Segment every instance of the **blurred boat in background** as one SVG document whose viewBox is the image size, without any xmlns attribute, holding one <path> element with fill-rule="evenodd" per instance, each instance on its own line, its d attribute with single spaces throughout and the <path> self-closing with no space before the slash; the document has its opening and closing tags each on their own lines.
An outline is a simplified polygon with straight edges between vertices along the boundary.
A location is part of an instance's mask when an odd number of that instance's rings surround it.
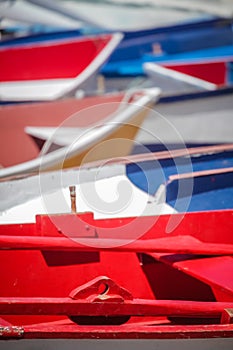
<svg viewBox="0 0 233 350">
<path fill-rule="evenodd" d="M 233 59 L 232 42 L 233 44 L 232 21 L 231 16 L 219 17 L 207 10 L 208 6 L 199 9 L 200 3 L 195 9 L 187 4 L 179 4 L 173 10 L 173 18 L 169 11 L 171 4 L 157 5 L 152 3 L 142 6 L 137 3 L 135 8 L 131 5 L 115 4 L 114 1 L 107 4 L 93 4 L 70 1 L 66 3 L 61 1 L 57 2 L 40 0 L 23 1 L 24 6 L 31 8 L 35 7 L 77 22 L 77 28 L 70 27 L 66 29 L 60 28 L 25 36 L 21 36 L 8 40 L 1 40 L 0 46 L 8 48 L 12 47 L 19 48 L 25 44 L 40 45 L 44 42 L 51 44 L 66 40 L 76 41 L 81 36 L 87 33 L 104 33 L 121 30 L 123 34 L 123 39 L 110 53 L 106 64 L 102 66 L 100 72 L 106 77 L 105 81 L 106 91 L 127 89 L 127 77 L 136 77 L 147 74 L 152 77 L 155 82 L 162 90 L 162 95 L 172 95 L 176 89 L 176 98 L 181 98 L 189 92 L 198 93 L 193 97 L 198 96 L 200 92 L 213 91 L 231 88 L 232 78 L 232 71 L 230 63 Z M 156 26 L 144 22 L 144 28 L 133 27 L 128 30 L 121 25 L 109 27 L 104 20 L 100 23 L 98 18 L 94 18 L 86 9 L 93 5 L 97 12 L 101 9 L 103 13 L 107 7 L 107 14 L 113 8 L 120 11 L 124 9 L 127 14 L 128 5 L 131 10 L 139 15 L 140 11 L 149 10 L 154 13 Z M 161 11 L 168 11 L 170 18 L 163 23 L 157 14 Z M 171 74 L 162 68 L 175 70 L 182 74 Z M 165 76 L 171 76 L 167 83 Z M 194 77 L 189 78 L 183 74 Z M 113 79 L 119 77 L 124 79 Z M 154 62 L 158 66 L 153 66 Z M 87 90 L 87 85 L 83 88 Z M 133 86 L 133 80 L 130 85 Z M 96 84 L 92 85 L 97 88 Z"/>
<path fill-rule="evenodd" d="M 161 89 L 164 102 L 172 99 L 177 101 L 181 100 L 222 95 L 231 93 L 233 91 L 232 68 L 232 63 L 227 61 L 227 60 L 216 57 L 215 61 L 202 60 L 198 62 L 173 62 L 162 64 L 162 65 L 151 62 L 145 63 L 143 66 L 145 73 L 149 76 L 149 81 L 144 83 L 149 86 L 157 86 Z"/>
<path fill-rule="evenodd" d="M 218 89 L 215 91 L 203 91 L 187 92 L 177 95 L 176 94 L 165 96 L 161 96 L 159 103 L 150 114 L 149 118 L 146 119 L 137 137 L 139 144 L 135 146 L 135 152 L 143 152 L 145 145 L 151 151 L 156 151 L 170 147 L 177 148 L 181 145 L 197 145 L 229 143 L 233 143 L 233 127 L 232 120 L 233 98 L 233 93 L 229 88 L 229 91 Z"/>
<path fill-rule="evenodd" d="M 158 51 L 153 53 L 152 51 L 145 53 L 137 60 L 130 60 L 130 59 L 126 62 L 120 61 L 115 63 L 110 61 L 102 70 L 103 74 L 111 76 L 136 76 L 144 74 L 143 69 L 143 64 L 147 62 L 153 62 L 162 65 L 174 65 L 183 63 L 184 64 L 194 64 L 200 62 L 204 63 L 219 62 L 231 62 L 233 59 L 232 32 L 231 30 L 231 43 L 228 45 L 216 45 L 216 47 L 204 48 L 203 49 L 196 47 L 196 49 L 188 51 L 168 53 L 161 51 L 160 45 L 158 42 Z M 215 36 L 213 34 L 213 41 Z M 199 39 L 196 38 L 198 43 Z"/>
<path fill-rule="evenodd" d="M 187 22 L 194 20 L 209 19 L 221 16 L 225 18 L 231 17 L 230 4 L 227 9 L 221 2 L 221 6 L 208 6 L 207 3 L 196 6 L 188 2 L 181 4 L 169 2 L 165 3 L 160 1 L 155 3 L 151 2 L 139 2 L 135 3 L 116 1 L 86 1 L 24 0 L 18 0 L 13 2 L 9 0 L 2 0 L 0 8 L 1 18 L 1 28 L 6 28 L 6 33 L 12 31 L 12 35 L 18 36 L 33 33 L 53 31 L 59 28 L 66 29 L 80 29 L 85 33 L 89 33 L 94 30 L 115 31 L 134 31 L 158 27 L 174 25 L 178 23 Z"/>
<path fill-rule="evenodd" d="M 59 168 L 75 166 L 98 159 L 105 159 L 111 157 L 128 155 L 132 149 L 134 139 L 142 123 L 148 114 L 150 109 L 159 98 L 160 89 L 147 89 L 130 92 L 125 96 L 120 94 L 81 100 L 72 99 L 50 104 L 38 104 L 3 107 L 1 111 L 2 137 L 6 148 L 2 150 L 1 158 L 4 167 L 15 162 L 20 164 L 0 169 L 0 177 L 4 177 L 31 172 L 36 172 Z M 31 159 L 32 155 L 39 152 L 39 148 L 36 152 L 29 137 L 23 134 L 25 130 L 41 144 L 48 140 L 38 158 Z"/>
<path fill-rule="evenodd" d="M 102 68 L 101 72 L 106 76 L 134 76 L 143 75 L 143 63 L 152 61 L 160 64 L 178 61 L 184 61 L 196 57 L 200 59 L 209 58 L 213 60 L 217 57 L 225 57 L 229 62 L 232 57 L 232 46 L 233 41 L 232 24 L 232 20 L 228 19 L 216 18 L 218 19 L 194 21 L 169 27 L 140 32 L 130 33 L 128 39 L 126 33 L 122 45 L 112 54 L 110 59 L 106 65 Z"/>
<path fill-rule="evenodd" d="M 232 26 L 232 20 L 221 18 L 198 19 L 187 22 L 175 24 L 166 27 L 162 26 L 143 30 L 123 31 L 123 40 L 116 48 L 105 66 L 101 70 L 105 76 L 128 76 L 143 75 L 142 63 L 146 61 L 168 61 L 177 59 L 172 55 L 189 52 L 189 58 L 193 51 L 201 50 L 211 48 L 218 48 L 218 51 L 214 52 L 210 51 L 211 55 L 221 55 L 225 50 L 224 46 L 231 45 L 233 41 Z M 1 40 L 0 47 L 6 47 L 46 41 L 54 41 L 68 39 L 76 40 L 82 33 L 82 29 L 74 29 L 70 30 L 59 30 L 54 32 L 42 33 L 15 38 L 8 40 Z M 98 32 L 107 32 L 103 29 Z M 232 55 L 231 51 L 227 56 Z M 219 53 L 219 48 L 223 49 Z"/>
<path fill-rule="evenodd" d="M 220 169 L 197 171 L 193 171 L 189 173 L 185 174 L 171 176 L 164 190 L 166 194 L 166 203 L 172 207 L 175 207 L 177 211 L 182 211 L 182 207 L 188 205 L 183 203 L 190 200 L 188 207 L 188 212 L 197 212 L 203 211 L 232 209 L 233 204 L 232 200 L 233 190 L 233 167 L 225 168 L 221 167 Z M 180 188 L 186 189 L 187 185 L 191 180 L 193 183 L 193 189 L 191 199 L 189 192 L 184 190 L 183 193 L 180 193 Z M 228 162 L 226 158 L 224 162 Z"/>
<path fill-rule="evenodd" d="M 170 149 L 165 151 L 129 155 L 123 159 L 118 157 L 83 164 L 79 167 L 74 168 L 65 172 L 50 172 L 28 175 L 25 170 L 24 176 L 18 177 L 11 174 L 12 178 L 1 181 L 0 186 L 3 200 L 1 204 L 1 222 L 35 221 L 35 214 L 42 214 L 69 213 L 71 206 L 67 205 L 69 201 L 69 186 L 76 186 L 77 207 L 79 212 L 93 211 L 95 218 L 102 218 L 158 215 L 182 212 L 189 212 L 215 210 L 227 210 L 233 208 L 232 194 L 233 188 L 232 172 L 233 166 L 233 144 L 217 145 L 189 148 Z M 119 187 L 119 198 L 113 211 L 110 204 L 103 207 L 101 199 L 109 203 L 116 201 L 115 191 Z M 121 183 L 125 186 L 121 189 Z"/>
<path fill-rule="evenodd" d="M 97 88 L 92 86 L 94 76 L 98 71 L 121 40 L 122 36 L 121 34 L 104 35 L 87 37 L 81 37 L 72 40 L 66 39 L 56 42 L 49 43 L 45 42 L 21 45 L 20 47 L 4 47 L 0 49 L 1 65 L 0 82 L 1 80 L 0 93 L 0 99 L 3 101 L 43 100 L 52 100 L 75 94 L 78 88 L 83 89 L 82 85 L 87 84 L 91 78 L 91 83 L 90 90 L 94 90 Z M 88 84 L 86 88 L 88 91 Z"/>
<path fill-rule="evenodd" d="M 74 9 L 67 7 L 66 2 L 42 1 L 27 1 L 29 7 L 35 6 L 41 9 L 63 16 L 68 19 L 77 20 L 77 28 L 68 28 L 64 31 L 62 27 L 57 32 L 45 33 L 20 37 L 10 40 L 2 40 L 1 46 L 19 45 L 25 43 L 71 38 L 75 39 L 79 35 L 87 33 L 106 33 L 117 31 L 121 31 L 124 36 L 122 41 L 112 54 L 108 62 L 102 69 L 102 73 L 106 76 L 119 76 L 143 74 L 142 65 L 148 55 L 153 54 L 156 56 L 164 56 L 205 49 L 215 47 L 220 47 L 231 45 L 233 41 L 232 32 L 232 18 L 217 17 L 209 14 L 194 13 L 187 7 L 185 17 L 183 8 L 183 17 L 179 18 L 179 10 L 173 8 L 174 16 L 170 22 L 164 24 L 158 14 L 159 10 L 165 11 L 164 14 L 170 9 L 165 5 L 165 9 L 153 7 L 149 10 L 154 14 L 154 25 L 149 25 L 145 22 L 145 28 L 138 29 L 138 24 L 142 21 L 137 21 L 137 27 L 128 31 L 119 24 L 110 30 L 105 24 L 104 18 L 100 24 L 98 24 L 98 18 L 93 19 L 88 16 L 82 15 L 82 7 L 94 6 L 98 12 L 102 4 L 85 4 L 79 3 L 76 7 L 73 1 Z M 83 17 L 83 27 L 80 27 L 80 21 Z M 114 4 L 104 4 L 103 6 L 114 6 Z M 85 28 L 85 23 L 89 26 L 87 31 Z M 123 6 L 125 12 L 128 6 Z M 120 8 L 121 4 L 115 7 Z M 68 5 L 72 6 L 72 1 Z M 131 11 L 135 10 L 131 6 Z M 79 9 L 81 14 L 77 14 Z M 141 10 L 145 9 L 145 5 Z M 130 18 L 127 22 L 126 23 L 130 22 Z"/>
<path fill-rule="evenodd" d="M 154 153 L 154 161 L 153 154 L 148 153 L 147 157 L 139 163 L 128 165 L 127 172 L 127 176 L 133 184 L 142 190 L 164 201 L 177 212 L 232 209 L 233 205 L 233 179 L 232 175 L 233 167 L 233 147 L 232 144 L 218 145 L 190 148 L 183 147 L 183 155 L 181 148 L 180 153 L 173 149 L 168 150 L 166 155 L 166 151 Z"/>
</svg>

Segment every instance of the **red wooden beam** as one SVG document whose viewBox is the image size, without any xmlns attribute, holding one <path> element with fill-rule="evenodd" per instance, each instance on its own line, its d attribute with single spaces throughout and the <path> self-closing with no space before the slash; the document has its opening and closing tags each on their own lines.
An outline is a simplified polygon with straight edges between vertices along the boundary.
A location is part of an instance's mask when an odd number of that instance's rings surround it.
<svg viewBox="0 0 233 350">
<path fill-rule="evenodd" d="M 102 251 L 135 252 L 133 253 L 142 252 L 159 252 L 170 253 L 189 254 L 212 255 L 233 255 L 233 244 L 227 244 L 205 243 L 198 240 L 190 236 L 180 236 L 157 239 L 149 239 L 145 240 L 141 239 L 131 242 L 127 239 L 87 238 L 74 238 L 72 239 L 64 237 L 12 236 L 6 236 L 2 235 L 0 238 L 0 249 L 19 249 L 42 250 L 62 250 L 85 251 Z"/>
<path fill-rule="evenodd" d="M 42 326 L 38 324 L 37 326 L 24 326 L 24 339 L 95 339 L 107 339 L 162 339 L 166 342 L 166 339 L 192 339 L 229 338 L 233 338 L 233 329 L 232 325 L 226 325 L 216 324 L 207 326 L 202 324 L 200 325 L 163 325 L 155 326 L 157 325 L 142 326 L 135 324 L 126 324 L 119 326 L 106 325 L 104 326 L 91 326 L 63 325 L 59 326 L 50 325 Z M 219 342 L 224 345 L 224 339 L 220 339 Z M 171 342 L 167 343 L 167 348 L 171 347 Z"/>
<path fill-rule="evenodd" d="M 99 238 L 104 238 L 115 237 L 118 239 L 128 239 L 132 240 L 141 237 L 148 239 L 169 238 L 180 236 L 190 236 L 204 242 L 222 244 L 233 244 L 233 238 L 232 234 L 233 226 L 233 210 L 222 210 L 220 211 L 213 211 L 190 213 L 183 213 L 168 215 L 124 218 L 102 219 L 95 220 L 92 213 L 79 214 L 41 215 L 36 216 L 36 224 L 8 224 L 0 225 L 0 236 L 13 236 L 58 237 L 78 237 L 82 238 L 89 237 L 95 238 L 97 233 Z"/>
<path fill-rule="evenodd" d="M 56 315 L 89 316 L 151 316 L 202 317 L 220 317 L 225 309 L 233 309 L 233 302 L 204 302 L 192 301 L 170 300 L 152 300 L 142 299 L 126 300 L 122 303 L 109 301 L 97 302 L 92 302 L 85 300 L 73 300 L 69 297 L 65 298 L 17 298 L 13 297 L 9 298 L 0 298 L 0 315 Z"/>
</svg>

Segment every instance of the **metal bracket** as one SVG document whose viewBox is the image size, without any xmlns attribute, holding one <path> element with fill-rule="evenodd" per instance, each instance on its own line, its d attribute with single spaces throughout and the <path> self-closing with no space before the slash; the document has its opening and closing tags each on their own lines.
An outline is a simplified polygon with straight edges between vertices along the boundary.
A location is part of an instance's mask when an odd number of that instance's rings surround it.
<svg viewBox="0 0 233 350">
<path fill-rule="evenodd" d="M 227 309 L 223 309 L 225 310 L 222 312 L 221 320 L 221 324 L 233 324 L 233 309 L 229 309 L 231 308 Z"/>
<path fill-rule="evenodd" d="M 0 339 L 3 338 L 7 339 L 12 338 L 22 338 L 24 334 L 24 329 L 23 327 L 13 326 L 0 326 Z"/>
<path fill-rule="evenodd" d="M 119 302 L 123 303 L 126 300 L 133 300 L 133 297 L 131 293 L 122 287 L 116 284 L 113 280 L 108 277 L 104 276 L 100 276 L 96 278 L 77 288 L 70 293 L 69 297 L 76 300 L 79 299 L 85 299 L 92 302 Z"/>
</svg>

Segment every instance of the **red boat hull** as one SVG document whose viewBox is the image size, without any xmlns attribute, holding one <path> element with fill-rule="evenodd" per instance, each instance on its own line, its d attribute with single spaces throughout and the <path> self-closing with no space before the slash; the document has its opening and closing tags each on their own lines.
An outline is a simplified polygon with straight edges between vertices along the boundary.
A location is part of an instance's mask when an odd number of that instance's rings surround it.
<svg viewBox="0 0 233 350">
<path fill-rule="evenodd" d="M 233 270 L 232 211 L 213 212 L 167 215 L 158 217 L 94 220 L 91 214 L 78 215 L 79 222 L 78 226 L 74 225 L 75 215 L 45 216 L 38 217 L 36 224 L 10 225 L 1 225 L 0 257 L 2 270 L 1 274 L 0 323 L 3 328 L 2 338 L 25 338 L 22 344 L 27 345 L 26 339 L 34 338 L 39 339 L 152 339 L 223 338 L 228 346 L 233 337 L 232 317 L 233 299 L 233 289 L 232 278 Z M 142 237 L 134 242 L 125 240 L 125 236 L 136 229 L 142 231 Z M 170 234 L 166 234 L 166 227 L 173 218 L 180 221 L 179 225 L 174 227 Z M 69 226 L 76 233 L 71 240 L 62 234 Z M 211 249 L 213 244 L 227 251 L 217 250 L 213 253 Z M 62 245 L 53 244 L 63 237 Z M 115 237 L 108 237 L 108 232 L 114 232 Z M 119 242 L 122 233 L 122 245 L 112 244 Z M 218 347 L 221 342 L 212 340 Z M 93 236 L 93 232 L 98 232 L 98 237 Z M 66 240 L 70 245 L 67 251 Z M 98 324 L 102 320 L 104 324 Z"/>
</svg>

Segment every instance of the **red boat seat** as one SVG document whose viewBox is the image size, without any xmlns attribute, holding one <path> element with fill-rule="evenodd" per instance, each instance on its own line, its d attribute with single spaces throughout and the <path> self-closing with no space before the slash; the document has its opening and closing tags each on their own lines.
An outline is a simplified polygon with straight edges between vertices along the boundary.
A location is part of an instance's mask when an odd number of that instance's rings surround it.
<svg viewBox="0 0 233 350">
<path fill-rule="evenodd" d="M 189 258 L 185 254 L 183 257 L 179 254 L 157 254 L 152 253 L 151 256 L 162 262 L 171 266 L 176 269 L 185 273 L 207 284 L 210 286 L 217 300 L 221 301 L 222 300 L 227 298 L 229 301 L 233 301 L 233 256 L 213 256 L 207 257 L 193 258 L 193 256 Z"/>
</svg>

